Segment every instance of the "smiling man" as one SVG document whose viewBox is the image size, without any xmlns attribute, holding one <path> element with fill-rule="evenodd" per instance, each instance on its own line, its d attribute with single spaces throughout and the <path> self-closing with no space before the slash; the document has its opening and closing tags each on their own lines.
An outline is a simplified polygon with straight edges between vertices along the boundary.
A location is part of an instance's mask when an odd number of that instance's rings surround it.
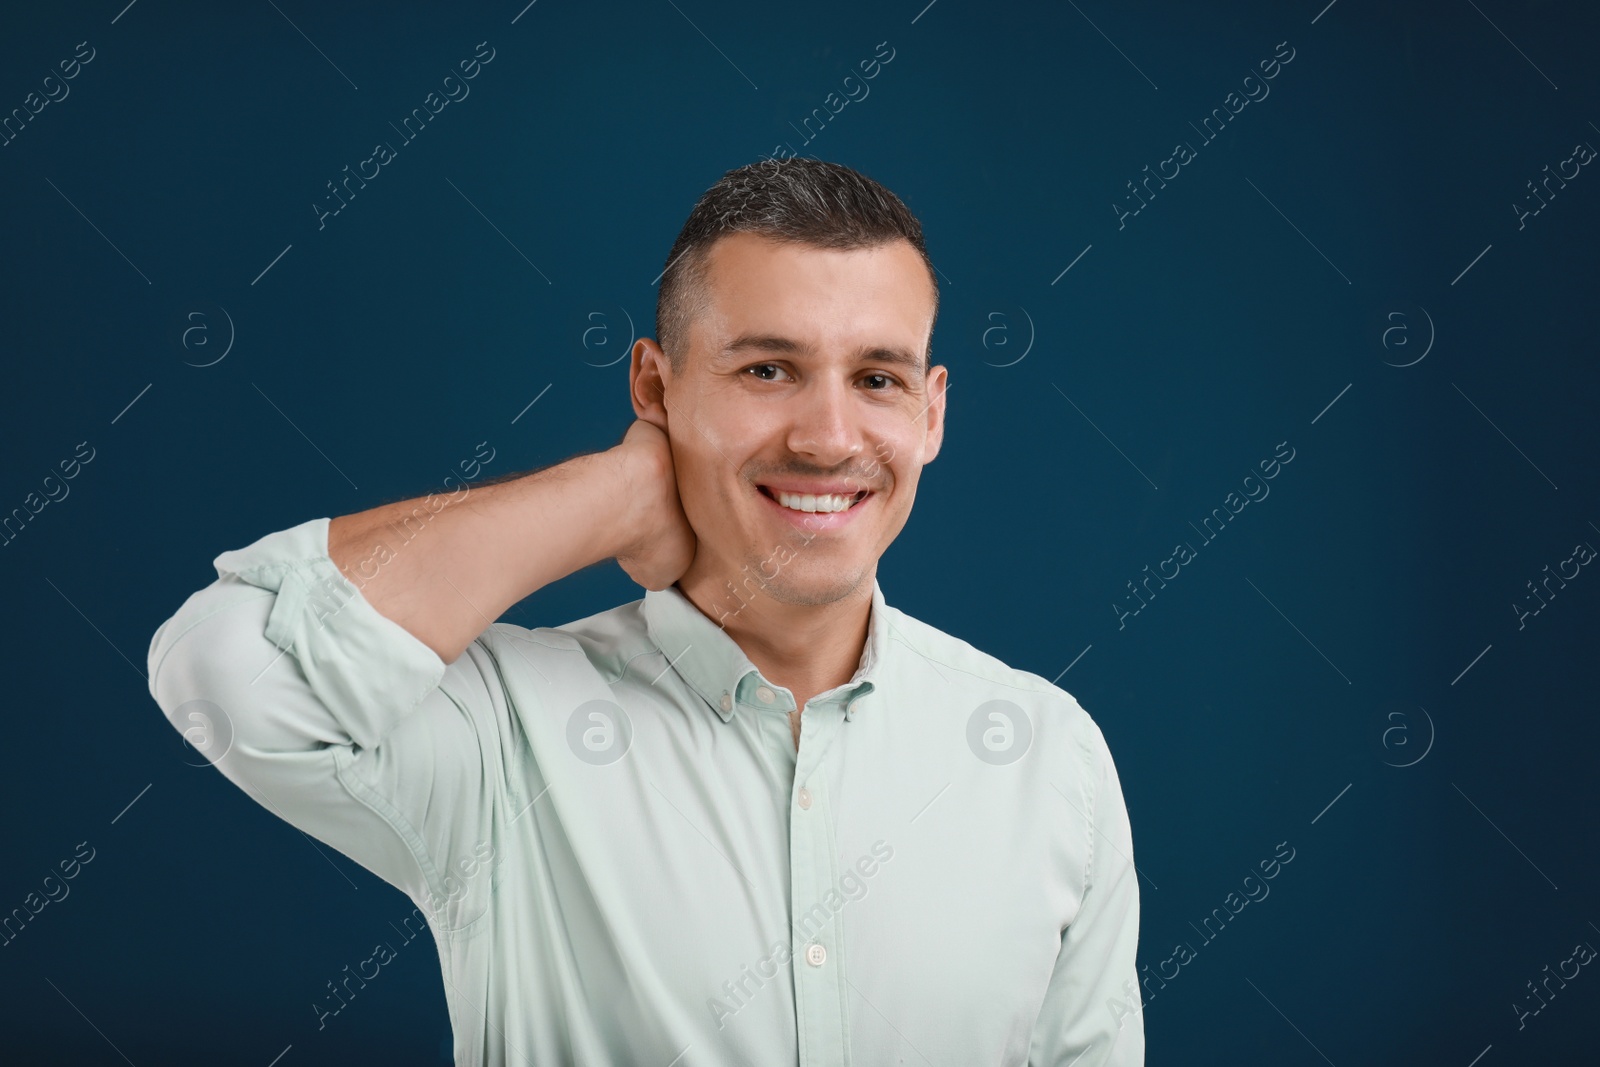
<svg viewBox="0 0 1600 1067">
<path fill-rule="evenodd" d="M 459 1064 L 862 1064 L 1141 1065 L 1145 1054 L 1136 960 L 1139 895 L 1129 822 L 1114 763 L 1098 726 L 1070 695 L 886 604 L 876 565 L 909 518 L 921 472 L 944 441 L 947 371 L 928 360 L 939 292 L 918 221 L 888 189 L 841 165 L 791 158 L 732 170 L 700 198 L 667 259 L 654 338 L 636 342 L 629 377 L 634 420 L 617 446 L 444 498 L 432 496 L 297 525 L 216 557 L 217 581 L 191 596 L 152 639 L 150 691 L 180 731 L 207 715 L 207 758 L 272 811 L 402 889 L 424 910 L 440 954 Z M 555 628 L 491 621 L 539 588 L 612 557 L 646 590 L 643 598 Z"/>
</svg>

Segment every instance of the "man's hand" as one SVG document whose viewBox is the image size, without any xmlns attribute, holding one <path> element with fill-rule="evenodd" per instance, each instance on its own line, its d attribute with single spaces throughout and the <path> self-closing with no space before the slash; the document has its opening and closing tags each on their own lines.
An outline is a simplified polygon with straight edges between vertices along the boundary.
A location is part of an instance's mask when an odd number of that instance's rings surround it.
<svg viewBox="0 0 1600 1067">
<path fill-rule="evenodd" d="M 682 508 L 668 435 L 660 427 L 643 419 L 636 419 L 614 451 L 624 469 L 632 517 L 629 542 L 615 558 L 630 578 L 648 590 L 657 591 L 667 588 L 685 573 L 695 558 L 699 542 Z"/>
</svg>

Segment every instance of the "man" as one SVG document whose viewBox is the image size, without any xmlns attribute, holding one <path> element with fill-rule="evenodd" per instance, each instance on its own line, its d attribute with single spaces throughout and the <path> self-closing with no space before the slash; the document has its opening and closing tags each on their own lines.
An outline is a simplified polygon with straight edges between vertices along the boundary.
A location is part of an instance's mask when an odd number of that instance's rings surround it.
<svg viewBox="0 0 1600 1067">
<path fill-rule="evenodd" d="M 287 528 L 215 559 L 218 576 L 157 631 L 150 652 L 150 690 L 176 727 L 193 700 L 219 708 L 233 734 L 217 768 L 279 815 L 397 886 L 424 907 L 441 957 L 459 1064 L 1142 1065 L 1144 1038 L 1135 963 L 1139 900 L 1129 823 L 1115 767 L 1099 728 L 1071 696 L 885 604 L 876 563 L 908 519 L 921 470 L 943 443 L 947 371 L 928 360 L 938 289 L 918 222 L 891 191 L 841 165 L 791 158 L 734 169 L 701 197 L 673 248 L 660 289 L 656 335 L 633 346 L 629 390 L 636 418 L 618 445 L 523 476 Z M 643 598 L 562 627 L 530 629 L 491 620 L 541 587 L 610 557 L 647 591 Z"/>
</svg>

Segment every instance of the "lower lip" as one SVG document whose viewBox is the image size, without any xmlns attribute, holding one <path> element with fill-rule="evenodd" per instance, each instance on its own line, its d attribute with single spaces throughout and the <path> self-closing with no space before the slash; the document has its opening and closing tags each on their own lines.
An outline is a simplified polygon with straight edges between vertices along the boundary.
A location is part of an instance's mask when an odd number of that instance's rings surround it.
<svg viewBox="0 0 1600 1067">
<path fill-rule="evenodd" d="M 785 507 L 757 488 L 757 496 L 784 519 L 797 528 L 812 533 L 840 529 L 853 521 L 876 497 L 876 492 L 869 492 L 867 496 L 842 512 L 804 512 Z"/>
</svg>

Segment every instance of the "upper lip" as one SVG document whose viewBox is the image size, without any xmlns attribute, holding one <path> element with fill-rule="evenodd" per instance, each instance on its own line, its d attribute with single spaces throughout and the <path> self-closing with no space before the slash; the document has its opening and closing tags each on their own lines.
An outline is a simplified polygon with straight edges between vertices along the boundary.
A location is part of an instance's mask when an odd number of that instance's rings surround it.
<svg viewBox="0 0 1600 1067">
<path fill-rule="evenodd" d="M 793 482 L 782 482 L 778 483 L 768 482 L 758 483 L 758 487 L 767 489 L 775 493 L 779 492 L 803 495 L 837 495 L 849 497 L 868 490 L 864 485 L 841 481 L 813 483 Z"/>
</svg>

